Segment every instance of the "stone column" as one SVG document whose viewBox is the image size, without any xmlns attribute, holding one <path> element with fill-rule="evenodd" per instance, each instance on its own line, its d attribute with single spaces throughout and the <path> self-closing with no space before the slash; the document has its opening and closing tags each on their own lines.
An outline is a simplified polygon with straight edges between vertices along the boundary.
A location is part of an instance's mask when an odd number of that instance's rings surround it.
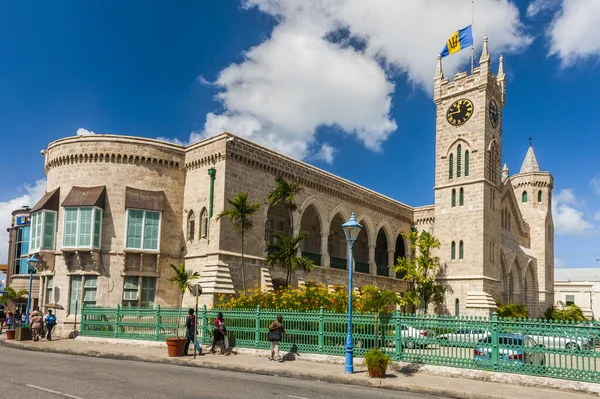
<svg viewBox="0 0 600 399">
<path fill-rule="evenodd" d="M 369 270 L 371 275 L 375 275 L 377 274 L 376 269 L 375 254 L 375 250 L 376 246 L 374 245 L 369 245 L 369 256 L 368 254 Z"/>
<path fill-rule="evenodd" d="M 328 231 L 323 231 L 321 234 L 321 266 L 328 268 L 330 267 L 330 256 L 328 251 L 328 247 L 329 229 L 326 230 Z"/>
<path fill-rule="evenodd" d="M 389 276 L 391 277 L 395 277 L 395 272 L 393 272 L 393 268 L 395 264 L 394 253 L 395 253 L 395 249 L 388 249 L 388 262 Z"/>
</svg>

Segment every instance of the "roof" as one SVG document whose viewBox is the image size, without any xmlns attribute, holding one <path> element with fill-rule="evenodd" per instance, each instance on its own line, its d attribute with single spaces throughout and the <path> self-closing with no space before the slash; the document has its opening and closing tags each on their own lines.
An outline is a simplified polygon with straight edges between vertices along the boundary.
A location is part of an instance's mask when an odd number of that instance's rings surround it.
<svg viewBox="0 0 600 399">
<path fill-rule="evenodd" d="M 532 146 L 530 145 L 520 170 L 520 173 L 535 172 L 539 172 L 540 170 L 534 151 Z"/>
<path fill-rule="evenodd" d="M 33 208 L 31 208 L 30 213 L 33 213 L 40 210 L 44 209 L 58 211 L 59 205 L 60 187 L 50 192 L 46 192 L 43 197 L 39 200 Z"/>
<path fill-rule="evenodd" d="M 104 209 L 105 201 L 105 186 L 89 187 L 81 187 L 73 186 L 62 204 L 63 207 L 95 206 Z"/>
<path fill-rule="evenodd" d="M 600 282 L 600 268 L 555 268 L 554 273 L 554 281 L 557 282 Z"/>
<path fill-rule="evenodd" d="M 125 207 L 128 208 L 148 210 L 163 211 L 164 209 L 164 200 L 165 196 L 163 191 L 150 191 L 132 188 L 133 187 L 126 187 L 126 196 Z"/>
</svg>

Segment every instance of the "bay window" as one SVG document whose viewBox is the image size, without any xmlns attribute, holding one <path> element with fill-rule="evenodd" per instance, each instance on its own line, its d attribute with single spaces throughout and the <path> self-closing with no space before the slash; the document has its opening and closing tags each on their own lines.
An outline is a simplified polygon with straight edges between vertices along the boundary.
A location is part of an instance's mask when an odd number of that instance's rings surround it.
<svg viewBox="0 0 600 399">
<path fill-rule="evenodd" d="M 30 243 L 29 248 L 29 253 L 31 254 L 39 252 L 42 250 L 53 250 L 55 245 L 55 235 L 57 214 L 55 211 L 47 210 L 42 210 L 32 214 L 31 217 Z"/>
<path fill-rule="evenodd" d="M 131 249 L 143 251 L 159 251 L 160 245 L 160 225 L 161 213 L 156 211 L 128 209 L 127 214 L 126 245 L 126 249 Z"/>
<path fill-rule="evenodd" d="M 101 235 L 103 210 L 97 207 L 70 207 L 64 209 L 64 220 L 63 243 L 63 247 L 68 248 L 76 248 L 99 249 L 101 244 Z"/>
</svg>

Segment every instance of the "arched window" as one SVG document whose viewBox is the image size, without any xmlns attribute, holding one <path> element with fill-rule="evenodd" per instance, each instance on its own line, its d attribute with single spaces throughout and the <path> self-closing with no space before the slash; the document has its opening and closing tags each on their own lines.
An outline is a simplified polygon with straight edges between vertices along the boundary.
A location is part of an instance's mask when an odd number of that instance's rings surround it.
<svg viewBox="0 0 600 399">
<path fill-rule="evenodd" d="M 538 192 L 538 202 L 541 203 L 542 201 L 542 192 L 540 189 Z"/>
<path fill-rule="evenodd" d="M 454 207 L 456 206 L 456 190 L 454 189 L 452 189 L 452 195 L 451 202 L 451 206 Z"/>
<path fill-rule="evenodd" d="M 460 188 L 459 193 L 459 205 L 462 206 L 464 205 L 464 189 L 462 188 Z"/>
<path fill-rule="evenodd" d="M 464 177 L 469 176 L 469 152 L 467 149 L 465 152 L 465 157 L 464 161 L 465 165 L 465 170 Z"/>
<path fill-rule="evenodd" d="M 456 259 L 456 243 L 453 241 L 452 240 L 451 247 L 451 259 L 454 260 Z"/>
<path fill-rule="evenodd" d="M 457 165 L 456 176 L 459 177 L 461 176 L 461 156 L 462 148 L 460 143 L 457 148 Z"/>
<path fill-rule="evenodd" d="M 188 240 L 193 242 L 195 230 L 195 216 L 193 211 L 190 211 L 188 215 L 188 220 L 187 225 L 188 229 Z"/>
<path fill-rule="evenodd" d="M 201 213 L 200 220 L 200 238 L 206 238 L 208 233 L 208 214 L 206 208 L 204 208 Z"/>
<path fill-rule="evenodd" d="M 449 159 L 449 179 L 452 179 L 453 177 L 453 162 L 454 158 L 453 154 L 450 154 Z"/>
<path fill-rule="evenodd" d="M 458 317 L 460 316 L 460 302 L 458 298 L 455 301 L 455 316 Z"/>
<path fill-rule="evenodd" d="M 464 259 L 464 245 L 462 239 L 459 244 L 459 259 Z"/>
<path fill-rule="evenodd" d="M 528 199 L 527 192 L 525 191 L 523 191 L 522 196 L 522 203 L 527 203 Z"/>
</svg>

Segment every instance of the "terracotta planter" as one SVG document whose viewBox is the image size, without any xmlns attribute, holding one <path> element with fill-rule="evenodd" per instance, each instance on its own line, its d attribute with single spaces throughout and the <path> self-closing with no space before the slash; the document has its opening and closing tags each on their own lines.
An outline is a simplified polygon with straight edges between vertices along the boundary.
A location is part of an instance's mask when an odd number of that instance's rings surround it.
<svg viewBox="0 0 600 399">
<path fill-rule="evenodd" d="M 171 357 L 177 357 L 182 356 L 184 355 L 184 351 L 186 339 L 184 338 L 167 338 L 166 340 L 168 348 L 168 356 Z"/>
<path fill-rule="evenodd" d="M 14 340 L 15 338 L 15 336 L 16 330 L 12 329 L 14 330 L 6 330 L 6 334 L 7 340 Z"/>
<path fill-rule="evenodd" d="M 368 368 L 368 373 L 369 377 L 376 378 L 384 378 L 386 373 L 387 367 L 382 368 L 378 367 L 373 367 L 375 368 Z"/>
</svg>

